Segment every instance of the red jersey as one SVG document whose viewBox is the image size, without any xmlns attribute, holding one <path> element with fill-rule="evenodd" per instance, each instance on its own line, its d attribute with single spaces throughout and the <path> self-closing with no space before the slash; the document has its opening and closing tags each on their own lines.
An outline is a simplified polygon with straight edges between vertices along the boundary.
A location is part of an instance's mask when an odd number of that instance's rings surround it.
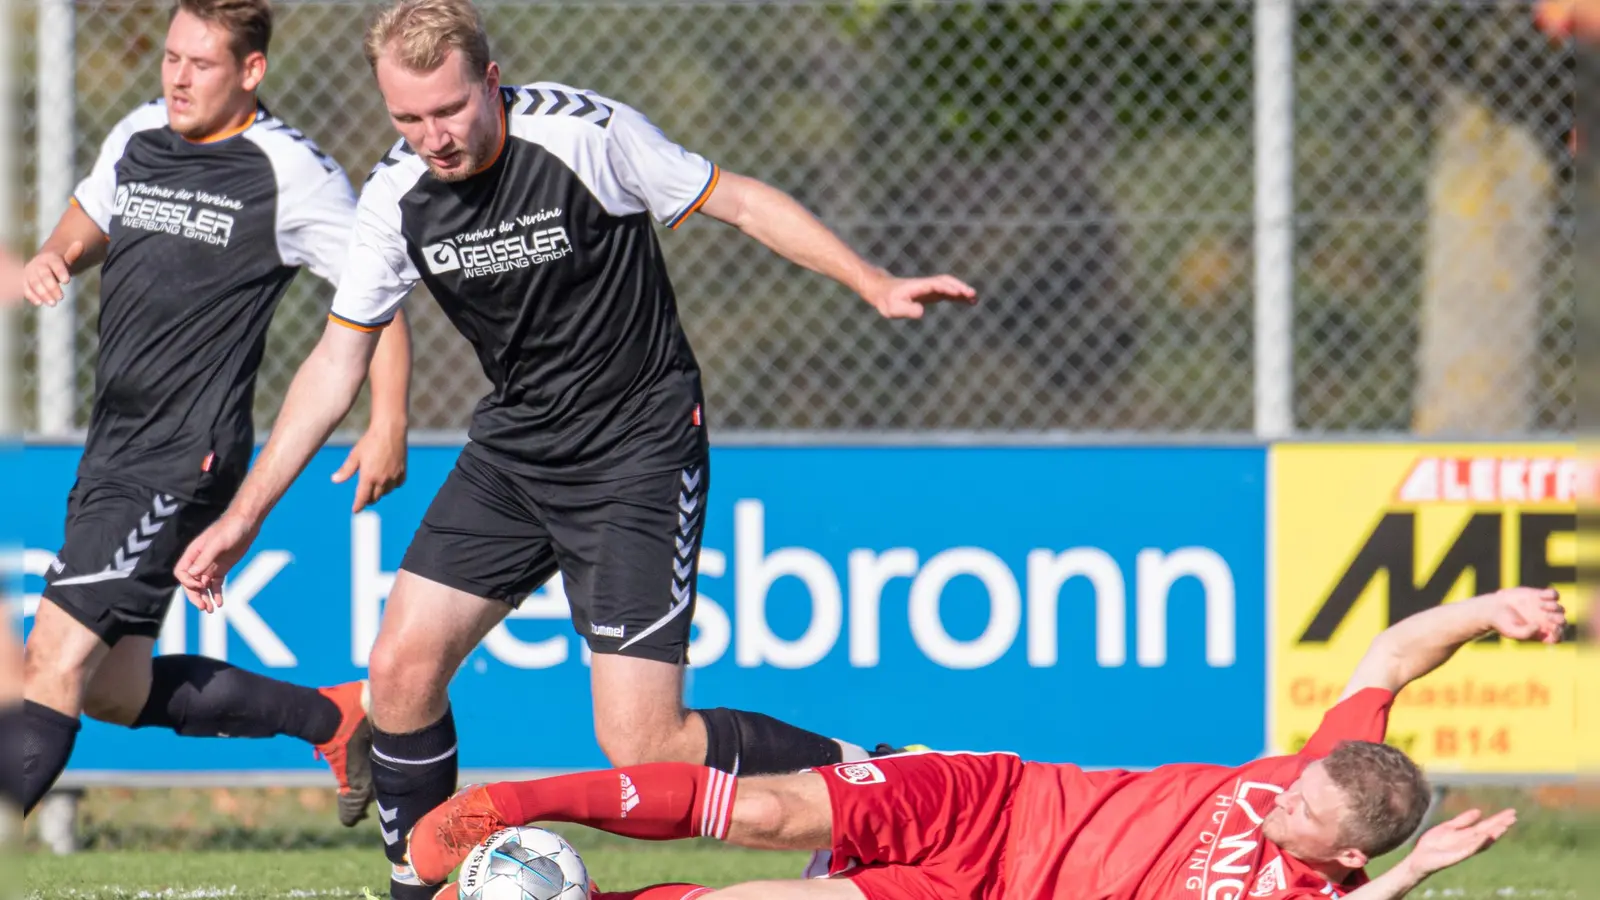
<svg viewBox="0 0 1600 900">
<path fill-rule="evenodd" d="M 1169 765 L 1146 772 L 1108 771 L 1086 772 L 1074 766 L 1027 763 L 1018 781 L 1012 807 L 1003 878 L 1007 900 L 1300 900 L 1304 898 L 1339 897 L 1366 882 L 1365 872 L 1356 872 L 1339 885 L 1331 882 L 1260 836 L 1260 826 L 1276 799 L 1306 768 L 1345 740 L 1382 741 L 1393 693 L 1369 688 L 1338 704 L 1326 714 L 1317 732 L 1298 754 L 1264 759 L 1235 768 L 1209 765 Z"/>
</svg>

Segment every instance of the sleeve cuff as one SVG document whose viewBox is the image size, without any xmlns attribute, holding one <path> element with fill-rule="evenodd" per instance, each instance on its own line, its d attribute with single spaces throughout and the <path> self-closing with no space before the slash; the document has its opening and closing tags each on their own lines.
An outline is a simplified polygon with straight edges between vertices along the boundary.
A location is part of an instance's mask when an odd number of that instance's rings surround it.
<svg viewBox="0 0 1600 900">
<path fill-rule="evenodd" d="M 707 182 L 695 199 L 676 217 L 669 222 L 667 228 L 676 230 L 687 218 L 700 209 L 715 189 L 720 177 L 720 167 L 713 163 Z"/>
<path fill-rule="evenodd" d="M 393 318 L 374 323 L 365 323 L 343 317 L 335 313 L 330 312 L 328 317 L 329 321 L 359 332 L 372 333 L 380 331 L 387 327 L 393 320 Z"/>
</svg>

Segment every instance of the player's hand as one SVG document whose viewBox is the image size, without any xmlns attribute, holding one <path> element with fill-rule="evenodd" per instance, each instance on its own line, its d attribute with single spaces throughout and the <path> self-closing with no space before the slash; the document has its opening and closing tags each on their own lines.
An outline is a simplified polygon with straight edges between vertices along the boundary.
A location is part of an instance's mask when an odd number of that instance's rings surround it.
<svg viewBox="0 0 1600 900">
<path fill-rule="evenodd" d="M 1548 644 L 1556 644 L 1561 640 L 1567 621 L 1565 609 L 1559 601 L 1559 592 L 1549 588 L 1511 587 L 1493 594 L 1494 606 L 1490 622 L 1497 633 L 1508 638 L 1525 641 L 1538 640 Z"/>
<path fill-rule="evenodd" d="M 1590 41 L 1600 36 L 1600 4 L 1592 0 L 1540 0 L 1534 7 L 1534 19 L 1537 26 L 1546 34 L 1559 39 L 1575 36 Z"/>
<path fill-rule="evenodd" d="M 1484 819 L 1480 810 L 1473 809 L 1430 829 L 1421 836 L 1404 862 L 1419 879 L 1459 863 L 1486 849 L 1506 833 L 1516 820 L 1515 809 L 1507 809 Z"/>
<path fill-rule="evenodd" d="M 334 483 L 344 483 L 353 474 L 360 472 L 352 513 L 356 513 L 404 484 L 407 472 L 407 453 L 406 430 L 403 426 L 395 427 L 372 425 L 360 438 L 344 462 L 331 478 Z"/>
<path fill-rule="evenodd" d="M 223 606 L 223 584 L 227 573 L 244 555 L 259 531 L 259 525 L 241 516 L 226 513 L 190 543 L 175 568 L 176 577 L 191 602 L 204 612 L 214 612 Z"/>
<path fill-rule="evenodd" d="M 863 298 L 883 316 L 892 319 L 921 319 L 927 304 L 944 301 L 962 302 L 971 305 L 976 303 L 976 291 L 970 286 L 950 275 L 912 278 L 898 278 L 884 273 L 861 293 Z"/>
<path fill-rule="evenodd" d="M 28 262 L 23 271 L 23 296 L 34 306 L 54 306 L 64 298 L 62 287 L 71 281 L 71 266 L 82 254 L 85 248 L 82 241 L 74 241 L 64 254 L 41 252 Z"/>
</svg>

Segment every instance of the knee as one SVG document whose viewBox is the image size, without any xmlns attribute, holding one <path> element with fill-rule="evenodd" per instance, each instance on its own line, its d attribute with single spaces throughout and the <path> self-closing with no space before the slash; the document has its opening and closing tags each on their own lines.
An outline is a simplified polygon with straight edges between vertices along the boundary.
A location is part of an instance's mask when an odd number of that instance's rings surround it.
<svg viewBox="0 0 1600 900">
<path fill-rule="evenodd" d="M 26 686 L 69 683 L 81 684 L 84 678 L 88 661 L 83 655 L 70 652 L 70 648 L 54 646 L 40 634 L 39 639 L 30 638 L 24 648 L 23 659 L 23 675 Z"/>
<path fill-rule="evenodd" d="M 616 719 L 597 719 L 595 723 L 596 739 L 607 759 L 616 767 L 662 762 L 685 762 L 698 764 L 703 762 L 703 754 L 698 758 L 690 758 L 692 754 L 687 747 L 686 725 L 681 721 L 674 723 L 669 721 L 657 726 L 636 723 L 620 724 Z"/>
<path fill-rule="evenodd" d="M 789 828 L 793 805 L 782 791 L 773 789 L 759 779 L 741 780 L 735 800 L 732 816 L 732 827 L 749 840 L 764 845 L 777 842 L 784 837 Z"/>
<path fill-rule="evenodd" d="M 613 766 L 674 762 L 700 765 L 706 762 L 706 744 L 699 725 L 680 704 L 633 704 L 625 708 L 608 708 L 598 703 L 595 709 L 594 722 L 597 741 Z"/>
<path fill-rule="evenodd" d="M 374 696 L 382 695 L 388 699 L 394 699 L 399 695 L 412 693 L 415 689 L 432 680 L 430 670 L 435 668 L 417 654 L 409 650 L 402 639 L 380 639 L 373 647 L 369 662 L 369 679 Z"/>
<path fill-rule="evenodd" d="M 398 717 L 408 720 L 441 703 L 448 689 L 449 674 L 441 670 L 441 664 L 436 654 L 418 651 L 401 638 L 386 639 L 381 636 L 373 648 L 369 662 L 368 673 L 373 721 L 380 728 L 392 727 L 382 719 Z"/>
<path fill-rule="evenodd" d="M 728 835 L 729 842 L 756 849 L 785 850 L 824 850 L 832 845 L 832 810 L 825 785 L 815 772 L 795 775 L 743 778 L 739 780 Z"/>
<path fill-rule="evenodd" d="M 137 721 L 147 700 L 147 696 L 135 696 L 132 692 L 116 690 L 116 686 L 109 686 L 94 682 L 83 697 L 83 710 L 85 715 L 94 720 L 118 725 L 131 726 Z"/>
</svg>

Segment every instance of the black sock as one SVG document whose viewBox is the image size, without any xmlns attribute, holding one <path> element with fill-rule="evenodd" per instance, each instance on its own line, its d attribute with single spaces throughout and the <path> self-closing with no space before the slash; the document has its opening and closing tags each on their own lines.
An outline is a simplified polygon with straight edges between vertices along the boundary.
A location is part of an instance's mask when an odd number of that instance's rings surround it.
<svg viewBox="0 0 1600 900">
<path fill-rule="evenodd" d="M 23 707 L 18 703 L 0 707 L 0 765 L 4 766 L 3 776 L 0 776 L 0 789 L 6 802 L 19 810 L 23 807 L 23 765 L 22 736 L 24 729 Z"/>
<path fill-rule="evenodd" d="M 396 735 L 372 728 L 372 770 L 381 829 L 387 857 L 393 865 L 404 865 L 405 838 L 419 818 L 450 797 L 457 788 L 458 762 L 456 733 L 452 713 L 448 711 L 440 721 L 415 732 Z M 391 900 L 429 900 L 439 889 L 391 879 Z"/>
<path fill-rule="evenodd" d="M 341 712 L 334 702 L 314 689 L 272 679 L 208 657 L 191 655 L 162 655 L 152 660 L 152 684 L 149 698 L 132 727 L 163 727 L 185 736 L 220 736 L 262 738 L 286 734 L 317 745 L 332 739 L 341 723 Z"/>
<path fill-rule="evenodd" d="M 24 701 L 22 713 L 22 736 L 21 797 L 24 814 L 29 813 L 55 783 L 69 761 L 80 726 L 78 719 L 31 701 Z"/>
<path fill-rule="evenodd" d="M 762 714 L 721 708 L 696 711 L 705 723 L 707 738 L 706 766 L 741 776 L 798 772 L 811 767 L 836 764 L 842 761 L 842 747 L 837 741 L 796 727 Z"/>
</svg>

